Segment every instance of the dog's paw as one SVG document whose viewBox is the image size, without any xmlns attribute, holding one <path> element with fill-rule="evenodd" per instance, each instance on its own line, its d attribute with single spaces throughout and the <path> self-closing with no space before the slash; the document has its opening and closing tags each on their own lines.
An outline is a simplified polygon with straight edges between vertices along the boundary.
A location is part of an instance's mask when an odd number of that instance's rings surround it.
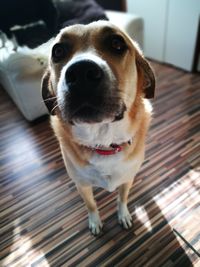
<svg viewBox="0 0 200 267">
<path fill-rule="evenodd" d="M 89 228 L 92 234 L 94 235 L 98 235 L 100 233 L 103 226 L 103 225 L 99 216 L 98 212 L 89 212 Z"/>
<path fill-rule="evenodd" d="M 132 217 L 129 212 L 126 204 L 120 203 L 119 202 L 118 209 L 118 220 L 120 224 L 123 228 L 127 229 L 131 228 L 133 224 L 132 223 Z"/>
</svg>

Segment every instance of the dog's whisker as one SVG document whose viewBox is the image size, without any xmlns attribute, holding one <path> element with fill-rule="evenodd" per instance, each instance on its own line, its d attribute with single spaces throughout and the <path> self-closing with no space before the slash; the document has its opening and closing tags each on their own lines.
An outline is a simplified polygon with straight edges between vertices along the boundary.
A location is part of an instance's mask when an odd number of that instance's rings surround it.
<svg viewBox="0 0 200 267">
<path fill-rule="evenodd" d="M 53 114 L 53 113 L 56 109 L 57 108 L 60 106 L 58 104 L 54 106 L 50 113 Z"/>
<path fill-rule="evenodd" d="M 43 100 L 46 102 L 47 101 L 51 101 L 52 100 L 57 99 L 56 95 L 55 97 L 51 97 Z"/>
</svg>

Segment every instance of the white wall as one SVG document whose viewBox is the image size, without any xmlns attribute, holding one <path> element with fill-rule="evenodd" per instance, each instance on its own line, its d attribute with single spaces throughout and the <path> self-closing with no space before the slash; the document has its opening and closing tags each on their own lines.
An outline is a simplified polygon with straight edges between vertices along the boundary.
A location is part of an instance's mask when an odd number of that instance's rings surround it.
<svg viewBox="0 0 200 267">
<path fill-rule="evenodd" d="M 165 31 L 162 29 L 165 29 L 166 21 L 166 11 L 168 0 L 127 0 L 127 10 L 131 13 L 140 15 L 144 20 L 144 52 L 145 56 L 161 61 L 163 60 L 163 48 L 165 44 Z"/>
<path fill-rule="evenodd" d="M 170 63 L 187 70 L 192 70 L 193 59 L 196 42 L 197 33 L 200 13 L 200 0 L 169 0 L 168 19 L 166 35 L 166 45 L 165 56 L 164 61 Z"/>
<path fill-rule="evenodd" d="M 144 52 L 145 56 L 163 62 L 169 63 L 184 69 L 191 71 L 192 67 L 197 33 L 200 14 L 200 0 L 127 0 L 127 6 L 128 12 L 140 15 L 144 21 Z"/>
</svg>

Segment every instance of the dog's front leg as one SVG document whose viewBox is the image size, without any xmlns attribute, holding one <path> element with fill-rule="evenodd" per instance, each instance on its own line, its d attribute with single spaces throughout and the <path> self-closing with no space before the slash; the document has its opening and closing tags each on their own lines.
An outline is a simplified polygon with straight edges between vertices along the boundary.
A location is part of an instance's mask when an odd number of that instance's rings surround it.
<svg viewBox="0 0 200 267">
<path fill-rule="evenodd" d="M 102 224 L 97 207 L 96 203 L 94 199 L 92 188 L 91 186 L 85 186 L 77 185 L 77 188 L 84 201 L 86 205 L 88 210 L 89 222 L 89 228 L 94 236 L 99 234 L 101 230 L 103 225 Z"/>
<path fill-rule="evenodd" d="M 119 187 L 118 207 L 118 218 L 119 222 L 125 229 L 129 229 L 132 225 L 132 218 L 128 210 L 127 204 L 128 200 L 128 197 L 129 191 L 132 185 L 132 179 L 130 182 L 123 184 Z"/>
</svg>

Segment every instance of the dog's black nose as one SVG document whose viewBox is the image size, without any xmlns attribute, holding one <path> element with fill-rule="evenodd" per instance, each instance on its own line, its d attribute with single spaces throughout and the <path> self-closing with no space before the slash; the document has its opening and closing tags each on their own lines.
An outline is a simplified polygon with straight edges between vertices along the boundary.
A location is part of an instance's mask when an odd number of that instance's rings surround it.
<svg viewBox="0 0 200 267">
<path fill-rule="evenodd" d="M 101 82 L 103 77 L 103 71 L 99 65 L 94 62 L 90 60 L 82 60 L 77 62 L 76 62 L 69 67 L 66 72 L 66 82 L 68 86 L 69 90 L 73 91 L 74 90 L 78 90 L 80 93 L 85 94 L 88 90 L 88 93 L 91 93 L 91 89 L 96 89 Z"/>
</svg>

